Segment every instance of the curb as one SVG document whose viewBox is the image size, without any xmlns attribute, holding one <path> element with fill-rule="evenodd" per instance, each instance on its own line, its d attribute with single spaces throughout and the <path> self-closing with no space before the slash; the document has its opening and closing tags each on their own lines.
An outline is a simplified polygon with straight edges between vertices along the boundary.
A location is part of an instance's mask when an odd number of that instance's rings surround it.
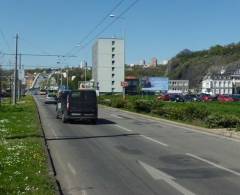
<svg viewBox="0 0 240 195">
<path fill-rule="evenodd" d="M 60 183 L 56 177 L 57 173 L 55 167 L 52 157 L 50 150 L 48 146 L 48 145 L 44 129 L 42 124 L 41 115 L 40 117 L 39 107 L 37 103 L 36 99 L 33 95 L 33 97 L 37 111 L 39 121 L 41 130 L 43 137 L 44 141 L 45 149 L 46 152 L 48 157 L 48 161 L 50 165 L 49 168 L 50 166 L 50 172 L 53 173 L 54 178 L 55 180 L 55 184 L 57 188 L 56 191 L 57 189 L 57 194 L 60 195 L 64 195 L 64 194 L 61 187 Z"/>
<path fill-rule="evenodd" d="M 234 139 L 234 140 L 239 142 L 240 140 L 240 133 L 235 132 L 227 129 L 212 129 L 196 126 L 173 121 L 166 119 L 156 117 L 134 112 L 108 106 L 100 104 L 100 106 L 106 108 L 114 110 L 114 109 L 117 110 L 127 113 L 139 116 L 153 120 L 160 122 L 162 122 L 169 125 L 177 125 L 177 126 L 192 130 L 193 131 L 197 131 L 201 133 L 210 134 L 217 136 L 226 137 L 224 138 Z"/>
</svg>

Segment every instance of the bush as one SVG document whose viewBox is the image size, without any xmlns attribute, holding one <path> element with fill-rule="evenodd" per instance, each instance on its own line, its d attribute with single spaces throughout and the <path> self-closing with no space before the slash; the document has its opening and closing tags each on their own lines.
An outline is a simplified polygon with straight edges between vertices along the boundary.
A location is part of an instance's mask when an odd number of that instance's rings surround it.
<svg viewBox="0 0 240 195">
<path fill-rule="evenodd" d="M 212 114 L 207 117 L 206 120 L 206 125 L 207 123 L 208 127 L 213 128 L 220 128 L 218 127 L 227 128 L 236 128 L 238 127 L 240 123 L 240 119 L 237 116 L 233 115 L 222 115 L 218 113 L 214 114 Z"/>
<path fill-rule="evenodd" d="M 127 101 L 122 99 L 116 99 L 112 101 L 111 106 L 117 108 L 123 108 L 127 107 Z"/>
<path fill-rule="evenodd" d="M 134 103 L 133 101 L 133 108 L 138 112 L 144 112 L 148 113 L 151 112 L 152 102 L 153 101 L 140 99 L 138 101 L 137 99 Z"/>
<path fill-rule="evenodd" d="M 184 110 L 178 107 L 159 107 L 156 109 L 152 110 L 153 115 L 154 114 L 158 114 L 156 115 L 162 116 L 169 119 L 182 120 L 184 120 L 185 119 L 183 111 Z"/>
<path fill-rule="evenodd" d="M 204 120 L 210 113 L 207 109 L 207 107 L 203 105 L 197 105 L 191 104 L 187 104 L 183 109 L 183 113 L 186 120 L 193 120 L 197 119 L 200 120 Z"/>
<path fill-rule="evenodd" d="M 99 99 L 99 103 L 104 105 L 111 106 L 112 103 L 110 102 L 112 102 L 111 99 L 107 99 L 103 98 L 105 99 Z"/>
</svg>

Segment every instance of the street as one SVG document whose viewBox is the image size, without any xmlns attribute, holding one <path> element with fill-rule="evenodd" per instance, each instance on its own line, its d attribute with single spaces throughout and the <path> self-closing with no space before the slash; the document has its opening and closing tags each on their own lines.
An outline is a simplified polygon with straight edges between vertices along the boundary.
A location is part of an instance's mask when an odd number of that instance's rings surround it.
<svg viewBox="0 0 240 195">
<path fill-rule="evenodd" d="M 55 117 L 55 104 L 44 104 L 44 96 L 35 96 L 38 104 L 41 119 L 56 171 L 56 176 L 60 184 L 64 194 L 101 195 L 112 194 L 127 195 L 142 195 L 161 194 L 166 195 L 187 194 L 192 195 L 197 194 L 201 195 L 224 194 L 230 195 L 239 194 L 240 190 L 240 141 L 200 132 L 196 130 L 174 125 L 115 109 L 99 106 L 99 120 L 96 126 L 82 122 L 78 122 L 63 124 L 61 120 Z"/>
</svg>

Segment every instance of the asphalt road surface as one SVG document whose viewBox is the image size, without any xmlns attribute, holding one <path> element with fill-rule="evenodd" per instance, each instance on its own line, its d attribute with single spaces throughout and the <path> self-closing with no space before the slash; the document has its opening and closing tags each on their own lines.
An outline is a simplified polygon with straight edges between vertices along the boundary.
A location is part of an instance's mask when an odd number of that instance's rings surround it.
<svg viewBox="0 0 240 195">
<path fill-rule="evenodd" d="M 55 105 L 45 104 L 43 96 L 36 96 L 43 125 L 56 170 L 58 179 L 62 188 L 64 194 L 101 195 L 150 195 L 154 194 L 171 195 L 185 194 L 192 195 L 198 194 L 201 195 L 217 195 L 221 194 L 232 195 L 240 194 L 240 142 L 236 140 L 231 139 L 200 132 L 196 130 L 178 126 L 132 114 L 110 108 L 99 107 L 99 120 L 96 126 L 83 122 L 63 124 L 60 119 L 55 119 Z"/>
</svg>

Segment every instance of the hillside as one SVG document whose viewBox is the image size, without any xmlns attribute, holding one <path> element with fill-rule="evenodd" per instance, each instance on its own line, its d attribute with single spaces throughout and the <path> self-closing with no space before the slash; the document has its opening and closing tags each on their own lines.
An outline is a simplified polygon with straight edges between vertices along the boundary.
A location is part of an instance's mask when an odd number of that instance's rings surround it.
<svg viewBox="0 0 240 195">
<path fill-rule="evenodd" d="M 190 82 L 190 88 L 199 87 L 203 76 L 209 72 L 216 72 L 223 68 L 227 69 L 231 67 L 235 66 L 240 63 L 240 43 L 236 44 L 233 43 L 225 46 L 217 45 L 212 47 L 207 50 L 193 52 L 187 49 L 184 50 L 178 54 L 170 60 L 167 66 L 167 75 L 172 79 L 188 79 Z"/>
</svg>

